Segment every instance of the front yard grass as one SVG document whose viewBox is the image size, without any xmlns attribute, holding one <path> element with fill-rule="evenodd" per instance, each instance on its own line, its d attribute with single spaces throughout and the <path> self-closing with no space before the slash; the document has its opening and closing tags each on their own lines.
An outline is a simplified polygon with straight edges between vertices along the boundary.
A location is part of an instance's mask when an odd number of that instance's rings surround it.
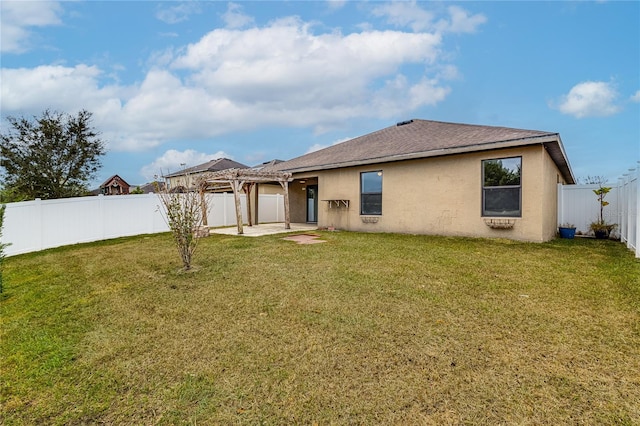
<svg viewBox="0 0 640 426">
<path fill-rule="evenodd" d="M 543 244 L 493 240 L 322 231 L 323 244 L 298 245 L 275 236 L 257 238 L 214 236 L 201 240 L 194 261 L 194 272 L 181 272 L 179 258 L 168 234 L 130 238 L 63 248 L 9 258 L 5 262 L 5 291 L 1 302 L 1 423 L 9 424 L 640 424 L 640 262 L 620 243 L 596 240 L 558 240 Z"/>
</svg>

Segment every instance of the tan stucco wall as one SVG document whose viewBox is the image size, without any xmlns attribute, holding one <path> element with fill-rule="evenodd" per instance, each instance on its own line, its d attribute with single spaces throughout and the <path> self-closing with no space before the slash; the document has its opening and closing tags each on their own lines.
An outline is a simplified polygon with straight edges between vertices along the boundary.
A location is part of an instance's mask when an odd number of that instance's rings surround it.
<svg viewBox="0 0 640 426">
<path fill-rule="evenodd" d="M 542 214 L 543 216 L 542 232 L 544 241 L 552 239 L 556 236 L 558 223 L 558 183 L 566 183 L 547 151 L 543 149 L 543 154 L 542 158 L 544 170 L 544 177 L 543 210 Z"/>
<path fill-rule="evenodd" d="M 296 174 L 294 180 L 289 185 L 289 192 L 290 212 L 291 222 L 298 223 L 302 223 L 306 222 L 307 206 L 307 196 L 306 189 L 307 185 L 318 184 L 318 180 L 316 178 L 317 174 L 314 173 L 308 174 Z M 323 207 L 320 201 L 318 215 L 321 215 L 320 211 Z M 304 179 L 304 183 L 300 182 Z M 320 223 L 320 219 L 318 219 L 318 223 Z"/>
<path fill-rule="evenodd" d="M 327 202 L 319 201 L 318 226 L 357 231 L 388 232 L 507 238 L 530 241 L 545 241 L 555 237 L 557 208 L 556 186 L 558 171 L 542 145 L 448 156 L 323 171 L 294 176 L 294 178 L 318 176 L 319 200 L 336 199 L 350 200 L 350 207 L 330 208 Z M 481 214 L 481 160 L 522 156 L 522 218 L 515 218 L 513 229 L 493 229 L 487 226 Z M 360 214 L 360 172 L 378 170 L 383 171 L 382 216 L 370 216 L 375 223 L 364 223 Z M 291 221 L 304 222 L 306 197 L 295 180 L 291 186 Z"/>
</svg>

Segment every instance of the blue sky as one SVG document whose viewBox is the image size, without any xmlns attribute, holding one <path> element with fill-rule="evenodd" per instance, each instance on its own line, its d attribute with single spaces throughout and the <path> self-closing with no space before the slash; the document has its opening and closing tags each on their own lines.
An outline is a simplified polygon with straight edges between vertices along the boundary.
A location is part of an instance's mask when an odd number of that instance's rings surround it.
<svg viewBox="0 0 640 426">
<path fill-rule="evenodd" d="M 46 108 L 72 113 L 84 108 L 94 113 L 94 124 L 109 147 L 94 186 L 116 173 L 132 184 L 142 184 L 157 175 L 224 156 L 252 166 L 275 158 L 288 159 L 413 118 L 559 132 L 576 177 L 602 176 L 614 181 L 640 160 L 640 2 L 487 2 L 336 1 L 246 2 L 103 1 L 41 2 L 1 1 L 1 64 L 0 87 L 2 117 L 40 115 Z"/>
</svg>

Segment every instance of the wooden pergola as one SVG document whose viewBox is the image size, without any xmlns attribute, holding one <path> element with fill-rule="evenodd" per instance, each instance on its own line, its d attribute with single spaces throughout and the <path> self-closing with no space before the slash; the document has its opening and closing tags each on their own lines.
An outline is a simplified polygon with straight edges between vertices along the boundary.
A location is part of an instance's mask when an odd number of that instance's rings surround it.
<svg viewBox="0 0 640 426">
<path fill-rule="evenodd" d="M 251 169 L 243 169 L 233 168 L 215 172 L 205 173 L 199 180 L 198 187 L 202 198 L 205 192 L 229 188 L 233 191 L 234 195 L 238 234 L 243 234 L 243 224 L 240 197 L 241 191 L 245 192 L 248 223 L 249 227 L 253 225 L 252 220 L 250 194 L 257 183 L 269 183 L 278 182 L 282 187 L 284 191 L 285 229 L 290 229 L 289 195 L 288 186 L 293 179 L 291 173 L 275 171 L 262 171 Z"/>
</svg>

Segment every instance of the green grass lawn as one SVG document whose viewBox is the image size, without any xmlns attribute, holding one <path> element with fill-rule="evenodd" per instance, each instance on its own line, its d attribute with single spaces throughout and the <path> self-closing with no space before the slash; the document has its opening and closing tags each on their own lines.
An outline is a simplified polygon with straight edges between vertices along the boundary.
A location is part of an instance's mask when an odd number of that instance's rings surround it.
<svg viewBox="0 0 640 426">
<path fill-rule="evenodd" d="M 179 257 L 169 234 L 137 237 L 69 247 L 9 258 L 5 262 L 5 292 L 1 302 L 1 423 L 10 424 L 629 424 L 640 424 L 640 263 L 620 242 L 580 239 L 537 244 L 510 241 L 322 231 L 323 244 L 298 245 L 275 236 L 257 238 L 214 236 L 202 240 L 195 255 L 195 271 L 181 273 Z"/>
</svg>

